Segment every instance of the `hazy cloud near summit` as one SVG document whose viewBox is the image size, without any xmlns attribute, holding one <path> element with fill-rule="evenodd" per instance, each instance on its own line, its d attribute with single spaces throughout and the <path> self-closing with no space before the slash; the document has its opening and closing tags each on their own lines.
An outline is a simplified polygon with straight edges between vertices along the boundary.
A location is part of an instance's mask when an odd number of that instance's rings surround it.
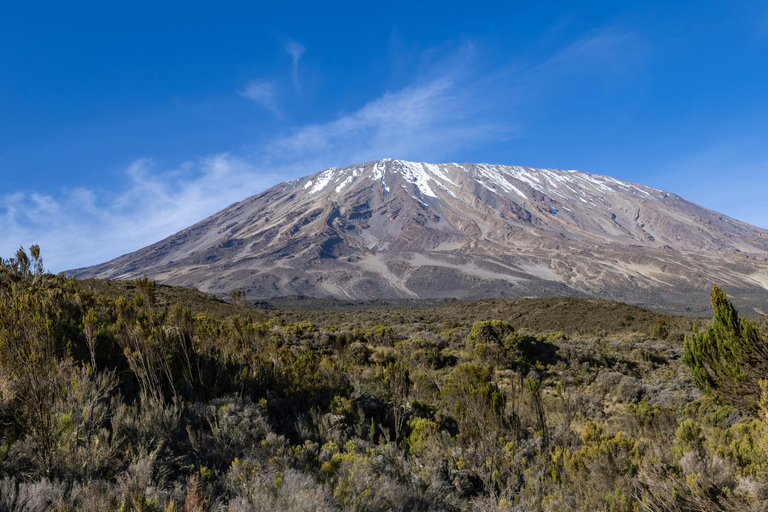
<svg viewBox="0 0 768 512">
<path fill-rule="evenodd" d="M 282 117 L 283 113 L 278 104 L 277 97 L 277 93 L 280 88 L 281 79 L 274 77 L 270 79 L 255 79 L 249 82 L 246 87 L 237 93 L 242 96 L 251 100 L 273 113 L 278 117 Z M 300 93 L 301 89 L 299 78 L 299 62 L 302 56 L 305 52 L 305 47 L 298 42 L 290 38 L 285 38 L 284 49 L 291 57 L 291 79 L 296 93 Z"/>
<path fill-rule="evenodd" d="M 442 159 L 461 149 L 509 132 L 509 128 L 478 115 L 481 108 L 471 89 L 463 88 L 447 76 L 426 83 L 410 86 L 395 92 L 389 92 L 365 105 L 358 110 L 325 123 L 302 126 L 288 135 L 280 137 L 266 145 L 261 151 L 273 160 L 281 162 L 301 154 L 301 160 L 317 163 L 322 166 L 339 166 L 388 157 L 429 161 Z M 473 122 L 465 122 L 469 117 Z"/>
</svg>

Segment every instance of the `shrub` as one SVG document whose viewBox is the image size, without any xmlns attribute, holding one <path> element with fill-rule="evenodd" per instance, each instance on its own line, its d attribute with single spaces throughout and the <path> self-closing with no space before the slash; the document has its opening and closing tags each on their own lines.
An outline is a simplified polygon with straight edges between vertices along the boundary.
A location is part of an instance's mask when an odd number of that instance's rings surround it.
<svg viewBox="0 0 768 512">
<path fill-rule="evenodd" d="M 427 448 L 429 443 L 436 438 L 439 439 L 439 434 L 438 425 L 432 421 L 422 418 L 415 418 L 407 422 L 410 429 L 410 433 L 407 439 L 407 443 L 409 454 L 415 457 L 422 455 Z"/>
<path fill-rule="evenodd" d="M 380 346 L 385 346 L 392 347 L 402 338 L 392 327 L 379 325 L 372 329 L 368 334 L 368 338 L 373 345 Z"/>
<path fill-rule="evenodd" d="M 362 366 L 368 364 L 371 354 L 371 350 L 363 343 L 356 341 L 349 346 L 346 355 L 347 360 L 353 365 Z"/>
<path fill-rule="evenodd" d="M 418 337 L 411 340 L 406 340 L 398 342 L 395 347 L 400 356 L 401 360 L 406 361 L 413 367 L 419 367 L 427 369 L 436 369 L 442 367 L 443 363 L 441 355 L 441 346 L 438 341 L 433 341 L 423 337 Z"/>
<path fill-rule="evenodd" d="M 283 334 L 290 339 L 301 339 L 317 331 L 317 327 L 312 323 L 308 321 L 301 321 L 283 326 Z"/>
<path fill-rule="evenodd" d="M 763 477 L 768 469 L 768 461 L 764 437 L 765 421 L 753 419 L 745 419 L 728 428 L 721 432 L 717 443 L 714 447 L 714 453 L 731 462 L 741 476 L 750 477 Z"/>
<path fill-rule="evenodd" d="M 714 314 L 712 323 L 705 332 L 699 332 L 694 325 L 693 333 L 686 337 L 683 361 L 691 370 L 696 385 L 703 393 L 711 395 L 719 402 L 755 410 L 760 396 L 759 379 L 768 375 L 768 342 L 762 338 L 756 326 L 751 322 L 740 320 L 735 308 L 720 288 L 714 286 L 710 294 Z"/>
<path fill-rule="evenodd" d="M 324 487 L 320 485 L 309 475 L 293 469 L 289 469 L 283 472 L 271 471 L 259 471 L 254 467 L 246 463 L 233 464 L 227 475 L 228 484 L 234 493 L 234 497 L 230 500 L 226 509 L 233 512 L 330 512 L 337 509 L 333 506 L 333 500 Z"/>
<path fill-rule="evenodd" d="M 458 423 L 460 438 L 466 444 L 481 437 L 488 431 L 500 428 L 505 423 L 504 412 L 506 401 L 506 396 L 493 381 L 494 372 L 492 368 L 484 368 L 473 365 L 460 365 L 447 378 L 442 389 L 442 396 L 446 406 L 455 413 Z"/>
<path fill-rule="evenodd" d="M 478 321 L 474 322 L 470 331 L 466 339 L 466 344 L 469 349 L 473 349 L 477 343 L 482 343 L 486 345 L 493 343 L 500 344 L 510 333 L 514 332 L 514 328 L 507 322 L 499 320 L 493 320 L 489 321 Z"/>
<path fill-rule="evenodd" d="M 674 452 L 680 456 L 685 453 L 692 452 L 696 453 L 702 458 L 705 454 L 705 449 L 704 445 L 705 439 L 702 433 L 702 429 L 697 423 L 690 419 L 685 419 L 680 425 L 675 433 L 677 441 Z"/>
</svg>

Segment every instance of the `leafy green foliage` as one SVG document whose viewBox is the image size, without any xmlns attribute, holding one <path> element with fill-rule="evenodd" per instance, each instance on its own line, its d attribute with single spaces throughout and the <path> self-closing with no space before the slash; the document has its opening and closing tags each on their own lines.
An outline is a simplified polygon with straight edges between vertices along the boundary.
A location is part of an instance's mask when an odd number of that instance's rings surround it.
<svg viewBox="0 0 768 512">
<path fill-rule="evenodd" d="M 691 369 L 696 386 L 704 393 L 712 396 L 721 403 L 744 407 L 755 408 L 760 394 L 759 379 L 768 377 L 768 341 L 762 338 L 757 328 L 752 322 L 740 320 L 734 307 L 720 288 L 715 285 L 711 292 L 711 300 L 714 313 L 712 324 L 702 333 L 696 329 L 686 338 L 683 360 Z"/>
</svg>

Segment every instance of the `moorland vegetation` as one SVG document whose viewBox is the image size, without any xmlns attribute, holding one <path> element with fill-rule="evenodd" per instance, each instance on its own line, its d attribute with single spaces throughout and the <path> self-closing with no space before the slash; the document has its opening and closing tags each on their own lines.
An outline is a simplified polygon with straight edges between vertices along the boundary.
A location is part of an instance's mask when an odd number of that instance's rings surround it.
<svg viewBox="0 0 768 512">
<path fill-rule="evenodd" d="M 743 321 L 720 288 L 712 289 L 714 317 L 709 321 L 663 315 L 625 304 L 573 299 L 490 300 L 418 307 L 327 310 L 255 309 L 237 292 L 230 304 L 194 291 L 160 286 L 144 278 L 134 282 L 80 281 L 44 272 L 38 246 L 0 262 L 0 511 L 73 510 L 199 511 L 294 510 L 661 511 L 768 510 L 768 409 L 765 324 Z"/>
</svg>

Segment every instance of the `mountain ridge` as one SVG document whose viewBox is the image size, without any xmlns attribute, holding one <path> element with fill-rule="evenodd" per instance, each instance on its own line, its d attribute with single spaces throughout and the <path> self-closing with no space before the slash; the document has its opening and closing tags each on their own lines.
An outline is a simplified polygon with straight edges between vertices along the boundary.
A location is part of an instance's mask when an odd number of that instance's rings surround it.
<svg viewBox="0 0 768 512">
<path fill-rule="evenodd" d="M 714 281 L 731 288 L 753 306 L 764 307 L 768 280 L 768 231 L 714 212 L 662 190 L 585 172 L 485 164 L 432 164 L 388 159 L 326 170 L 275 186 L 235 204 L 157 243 L 103 264 L 67 272 L 73 276 L 128 279 L 146 275 L 168 284 L 193 286 L 223 297 L 234 289 L 245 289 L 250 299 L 297 295 L 359 299 L 380 298 L 474 298 L 566 295 L 614 299 L 675 311 L 707 307 L 707 291 Z"/>
</svg>

